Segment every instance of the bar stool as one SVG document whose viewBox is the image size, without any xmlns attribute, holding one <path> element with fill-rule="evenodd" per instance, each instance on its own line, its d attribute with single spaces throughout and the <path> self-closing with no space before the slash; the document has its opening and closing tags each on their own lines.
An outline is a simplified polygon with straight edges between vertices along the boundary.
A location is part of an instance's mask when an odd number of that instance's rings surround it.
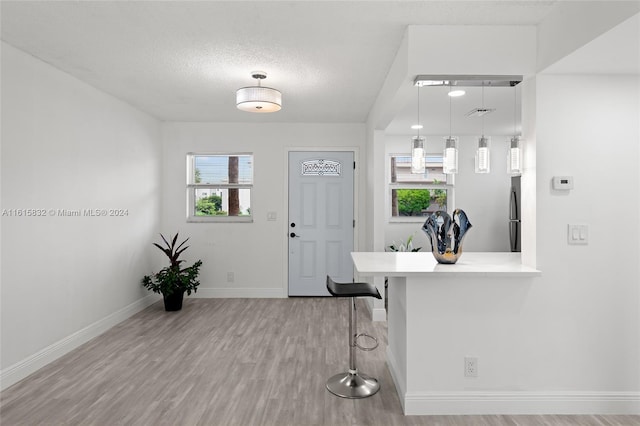
<svg viewBox="0 0 640 426">
<path fill-rule="evenodd" d="M 338 374 L 331 377 L 326 384 L 326 388 L 332 393 L 340 397 L 353 399 L 369 397 L 375 394 L 381 388 L 377 379 L 359 373 L 356 364 L 356 347 L 362 350 L 369 351 L 375 349 L 378 345 L 377 339 L 364 333 L 357 334 L 356 297 L 373 297 L 381 299 L 381 296 L 376 287 L 368 283 L 336 283 L 327 275 L 326 285 L 329 292 L 335 297 L 350 297 L 349 322 L 349 369 L 347 372 Z M 369 338 L 376 342 L 374 347 L 366 347 L 359 345 L 357 341 L 361 337 Z"/>
</svg>

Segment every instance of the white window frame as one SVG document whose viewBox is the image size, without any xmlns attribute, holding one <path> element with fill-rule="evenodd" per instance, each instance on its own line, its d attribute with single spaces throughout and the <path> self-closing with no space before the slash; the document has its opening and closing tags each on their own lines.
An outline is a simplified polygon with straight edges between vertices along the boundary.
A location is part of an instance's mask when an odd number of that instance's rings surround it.
<svg viewBox="0 0 640 426">
<path fill-rule="evenodd" d="M 427 183 L 413 183 L 405 182 L 395 183 L 391 182 L 391 158 L 400 156 L 403 157 L 410 157 L 410 153 L 391 153 L 387 156 L 385 169 L 386 171 L 387 191 L 386 204 L 387 216 L 389 223 L 422 223 L 426 221 L 427 216 L 393 216 L 392 207 L 392 191 L 400 189 L 429 189 L 427 190 L 442 189 L 447 190 L 447 204 L 446 208 L 449 215 L 453 211 L 454 201 L 455 176 L 451 174 L 446 175 L 446 183 L 439 184 Z M 427 153 L 424 157 L 433 156 L 443 156 L 439 153 Z"/>
<path fill-rule="evenodd" d="M 214 184 L 204 184 L 195 182 L 195 158 L 201 156 L 224 156 L 228 157 L 239 156 L 250 156 L 253 163 L 255 160 L 254 154 L 250 152 L 188 152 L 186 158 L 187 163 L 186 208 L 187 222 L 192 223 L 210 223 L 214 222 L 221 223 L 252 223 L 254 214 L 253 211 L 252 197 L 254 177 L 253 175 L 254 169 L 252 168 L 251 184 L 226 184 L 222 183 Z M 249 189 L 249 194 L 250 214 L 239 216 L 195 216 L 196 194 L 197 189 L 234 189 Z"/>
</svg>

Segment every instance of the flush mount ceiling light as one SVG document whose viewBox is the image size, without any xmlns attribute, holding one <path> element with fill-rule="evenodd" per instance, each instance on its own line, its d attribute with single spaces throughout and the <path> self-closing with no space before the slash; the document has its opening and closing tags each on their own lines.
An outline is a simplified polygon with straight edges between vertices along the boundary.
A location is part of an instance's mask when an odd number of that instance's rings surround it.
<svg viewBox="0 0 640 426">
<path fill-rule="evenodd" d="M 459 97 L 465 95 L 466 92 L 463 90 L 452 90 L 448 92 L 448 96 L 453 97 Z"/>
<path fill-rule="evenodd" d="M 281 109 L 282 99 L 281 92 L 275 89 L 261 86 L 261 81 L 267 77 L 266 72 L 260 71 L 255 71 L 251 74 L 254 79 L 258 80 L 258 85 L 254 86 L 244 87 L 237 90 L 236 95 L 236 104 L 238 109 L 248 112 L 265 113 L 277 112 Z"/>
<path fill-rule="evenodd" d="M 422 129 L 423 127 L 423 125 L 419 124 L 415 124 L 411 126 L 411 129 L 415 130 Z"/>
</svg>

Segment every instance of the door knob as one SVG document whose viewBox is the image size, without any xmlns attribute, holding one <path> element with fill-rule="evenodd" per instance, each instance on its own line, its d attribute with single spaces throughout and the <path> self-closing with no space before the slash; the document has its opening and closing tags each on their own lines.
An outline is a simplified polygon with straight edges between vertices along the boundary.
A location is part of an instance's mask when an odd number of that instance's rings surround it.
<svg viewBox="0 0 640 426">
<path fill-rule="evenodd" d="M 290 225 L 290 227 L 294 228 L 296 225 L 296 224 L 292 222 Z"/>
<path fill-rule="evenodd" d="M 291 232 L 290 235 L 291 238 L 296 238 L 297 236 L 297 238 L 301 237 L 297 235 L 293 232 Z"/>
</svg>

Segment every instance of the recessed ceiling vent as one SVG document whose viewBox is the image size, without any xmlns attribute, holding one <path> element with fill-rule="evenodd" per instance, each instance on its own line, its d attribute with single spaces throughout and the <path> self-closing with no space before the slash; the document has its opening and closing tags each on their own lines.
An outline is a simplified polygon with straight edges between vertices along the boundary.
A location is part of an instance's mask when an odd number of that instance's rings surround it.
<svg viewBox="0 0 640 426">
<path fill-rule="evenodd" d="M 475 108 L 465 114 L 468 117 L 480 117 L 495 111 L 495 108 Z"/>
</svg>

